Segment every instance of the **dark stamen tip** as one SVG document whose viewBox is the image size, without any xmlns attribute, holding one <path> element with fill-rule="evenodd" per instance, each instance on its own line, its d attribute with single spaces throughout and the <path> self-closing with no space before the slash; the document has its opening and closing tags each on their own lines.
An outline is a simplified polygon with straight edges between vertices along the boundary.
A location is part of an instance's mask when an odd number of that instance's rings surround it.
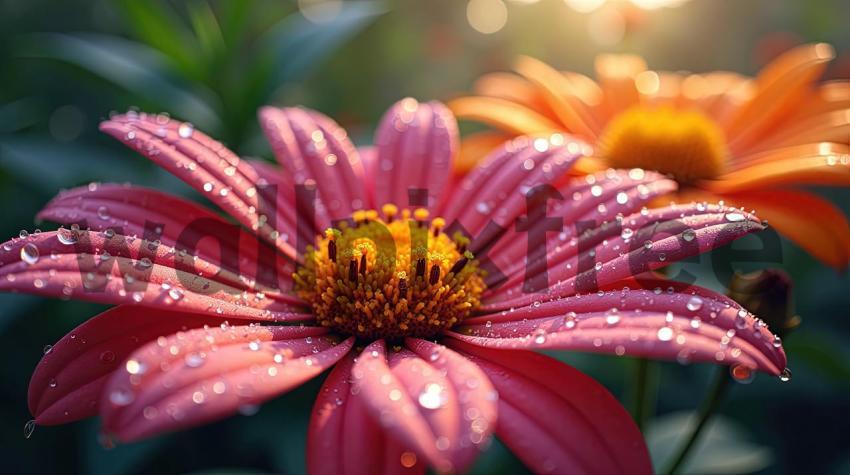
<svg viewBox="0 0 850 475">
<path fill-rule="evenodd" d="M 417 260 L 416 267 L 416 276 L 419 277 L 424 277 L 426 268 L 426 263 L 424 258 L 421 258 Z"/>
<path fill-rule="evenodd" d="M 430 284 L 435 284 L 439 281 L 440 275 L 440 268 L 437 264 L 433 265 L 430 272 L 429 281 Z"/>
<path fill-rule="evenodd" d="M 358 268 L 356 259 L 351 259 L 349 265 L 349 273 L 348 277 L 351 282 L 356 282 L 357 280 L 357 276 Z"/>
</svg>

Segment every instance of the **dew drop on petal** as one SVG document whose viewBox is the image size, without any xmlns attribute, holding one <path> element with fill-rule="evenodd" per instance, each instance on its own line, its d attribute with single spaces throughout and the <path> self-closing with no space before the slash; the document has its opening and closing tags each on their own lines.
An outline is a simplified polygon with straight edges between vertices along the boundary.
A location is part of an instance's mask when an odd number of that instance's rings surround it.
<svg viewBox="0 0 850 475">
<path fill-rule="evenodd" d="M 703 304 L 703 299 L 698 296 L 694 295 L 687 301 L 686 308 L 690 311 L 694 312 L 701 309 Z"/>
<path fill-rule="evenodd" d="M 67 229 L 61 226 L 57 231 L 57 238 L 59 242 L 65 245 L 70 245 L 74 244 L 78 242 L 78 237 L 76 232 L 72 230 Z"/>
<path fill-rule="evenodd" d="M 21 260 L 30 265 L 37 263 L 39 259 L 39 251 L 37 247 L 32 243 L 28 243 L 21 248 L 20 254 Z"/>
<path fill-rule="evenodd" d="M 443 387 L 436 383 L 430 383 L 425 386 L 418 396 L 418 402 L 423 408 L 430 409 L 437 409 L 443 407 L 447 403 L 448 397 Z"/>
<path fill-rule="evenodd" d="M 134 359 L 129 359 L 125 364 L 125 368 L 128 373 L 132 375 L 140 375 L 145 373 L 148 367 L 144 363 Z"/>
<path fill-rule="evenodd" d="M 693 241 L 696 237 L 696 232 L 691 229 L 687 229 L 689 230 L 686 230 L 682 233 L 682 237 L 684 241 L 689 242 Z"/>
<path fill-rule="evenodd" d="M 787 382 L 791 380 L 792 376 L 791 370 L 788 368 L 784 368 L 779 377 L 782 382 Z"/>
<path fill-rule="evenodd" d="M 658 340 L 663 341 L 670 341 L 673 337 L 673 329 L 669 327 L 661 327 L 657 332 L 657 336 Z"/>
<path fill-rule="evenodd" d="M 190 138 L 193 134 L 194 130 L 194 126 L 188 122 L 183 122 L 178 128 L 178 135 L 182 138 Z"/>
<path fill-rule="evenodd" d="M 740 222 L 745 220 L 747 218 L 741 213 L 734 212 L 732 213 L 726 213 L 725 215 L 725 219 L 730 222 Z"/>
<path fill-rule="evenodd" d="M 117 388 L 110 393 L 109 398 L 110 402 L 117 406 L 126 406 L 132 403 L 135 397 L 132 391 L 125 388 Z"/>
<path fill-rule="evenodd" d="M 203 365 L 205 361 L 204 355 L 200 353 L 190 353 L 185 356 L 184 361 L 185 365 L 190 368 L 197 368 Z"/>
</svg>

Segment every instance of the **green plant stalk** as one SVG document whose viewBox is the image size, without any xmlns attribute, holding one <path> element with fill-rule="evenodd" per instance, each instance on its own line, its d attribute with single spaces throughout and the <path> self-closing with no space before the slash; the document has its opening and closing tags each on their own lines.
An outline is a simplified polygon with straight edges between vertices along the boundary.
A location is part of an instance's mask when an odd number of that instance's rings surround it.
<svg viewBox="0 0 850 475">
<path fill-rule="evenodd" d="M 636 366 L 634 376 L 634 384 L 635 390 L 632 411 L 632 415 L 639 429 L 643 432 L 646 422 L 653 414 L 657 395 L 657 385 L 658 383 L 657 364 L 645 358 L 636 359 Z"/>
<path fill-rule="evenodd" d="M 668 465 L 667 469 L 659 473 L 672 475 L 681 468 L 688 456 L 691 450 L 695 445 L 708 422 L 716 411 L 729 387 L 730 378 L 725 367 L 718 367 L 709 392 L 703 401 L 699 410 L 698 417 L 698 422 L 689 436 Z"/>
</svg>

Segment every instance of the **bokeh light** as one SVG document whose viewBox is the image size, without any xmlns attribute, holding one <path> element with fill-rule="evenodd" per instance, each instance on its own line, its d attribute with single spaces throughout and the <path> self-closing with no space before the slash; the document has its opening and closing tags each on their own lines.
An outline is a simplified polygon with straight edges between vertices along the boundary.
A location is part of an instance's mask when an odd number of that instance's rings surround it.
<svg viewBox="0 0 850 475">
<path fill-rule="evenodd" d="M 505 3 L 501 0 L 470 0 L 467 6 L 467 18 L 470 26 L 481 33 L 488 34 L 494 33 L 502 29 L 506 25 L 508 13 Z"/>
</svg>

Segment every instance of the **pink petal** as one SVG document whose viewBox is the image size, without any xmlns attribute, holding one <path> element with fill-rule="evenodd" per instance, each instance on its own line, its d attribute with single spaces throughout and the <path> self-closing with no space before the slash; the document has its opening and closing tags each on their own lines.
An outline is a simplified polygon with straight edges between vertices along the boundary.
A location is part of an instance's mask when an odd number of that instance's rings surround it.
<svg viewBox="0 0 850 475">
<path fill-rule="evenodd" d="M 263 107 L 259 112 L 260 121 L 276 157 L 286 172 L 291 173 L 295 184 L 304 184 L 318 188 L 319 199 L 332 219 L 347 219 L 353 210 L 364 208 L 367 204 L 366 197 L 362 184 L 363 168 L 356 150 L 349 140 L 345 131 L 331 119 L 317 112 L 299 108 L 285 108 Z"/>
<path fill-rule="evenodd" d="M 295 238 L 277 228 L 278 222 L 282 226 L 286 221 L 280 209 L 269 209 L 278 202 L 264 195 L 264 191 L 257 188 L 258 176 L 255 169 L 219 143 L 187 125 L 171 121 L 158 123 L 156 118 L 145 114 L 116 115 L 100 124 L 100 129 L 119 140 L 169 171 L 206 196 L 240 222 L 274 245 L 290 258 L 296 258 L 295 248 L 289 241 Z"/>
<path fill-rule="evenodd" d="M 477 368 L 449 350 L 442 350 L 435 346 L 418 340 L 408 340 L 408 344 L 417 354 L 402 349 L 386 358 L 384 341 L 377 341 L 364 349 L 353 369 L 354 386 L 371 413 L 398 442 L 426 458 L 431 466 L 442 471 L 454 470 L 463 471 L 474 459 L 478 446 L 488 438 L 495 418 L 495 406 L 492 399 L 493 389 Z M 421 358 L 423 352 L 436 357 L 430 363 Z"/>
<path fill-rule="evenodd" d="M 559 255 L 547 260 L 550 285 L 545 294 L 526 293 L 516 296 L 523 275 L 519 273 L 512 274 L 505 285 L 490 292 L 482 309 L 488 311 L 528 305 L 535 301 L 542 301 L 583 292 L 594 291 L 612 283 L 722 246 L 746 234 L 765 228 L 753 214 L 714 205 L 673 205 L 635 214 L 588 231 L 558 251 Z M 542 261 L 528 264 L 532 274 L 541 269 Z M 632 230 L 632 234 L 624 234 L 624 229 Z"/>
<path fill-rule="evenodd" d="M 7 242 L 0 249 L 0 289 L 64 298 L 72 298 L 111 304 L 132 304 L 228 318 L 288 321 L 311 319 L 310 315 L 296 312 L 304 303 L 281 291 L 265 293 L 253 290 L 237 276 L 232 275 L 213 264 L 159 244 L 117 234 L 112 235 L 90 231 L 60 230 L 56 232 L 46 232 Z"/>
<path fill-rule="evenodd" d="M 335 366 L 320 390 L 313 408 L 308 436 L 307 453 L 308 470 L 311 475 L 327 474 L 332 475 L 406 474 L 425 473 L 425 465 L 412 451 L 403 449 L 403 445 L 387 436 L 368 412 L 363 400 L 352 390 L 351 371 L 355 360 L 350 354 Z"/>
<path fill-rule="evenodd" d="M 682 362 L 709 362 L 743 366 L 777 375 L 786 367 L 786 358 L 779 339 L 768 330 L 765 324 L 731 300 L 707 289 L 659 280 L 644 281 L 630 289 L 636 282 L 627 282 L 618 289 L 571 297 L 518 308 L 510 312 L 483 315 L 468 320 L 451 336 L 479 346 L 508 349 L 564 349 L 675 360 Z"/>
<path fill-rule="evenodd" d="M 479 247 L 497 236 L 483 238 L 480 234 L 490 219 L 503 228 L 512 227 L 516 218 L 526 210 L 526 195 L 531 188 L 554 183 L 569 170 L 580 156 L 582 144 L 558 133 L 549 137 L 521 137 L 507 142 L 488 156 L 483 164 L 466 175 L 451 196 L 446 196 L 440 213 L 450 224 L 457 220 L 470 235 L 475 238 Z"/>
<path fill-rule="evenodd" d="M 164 432 L 190 427 L 229 416 L 245 405 L 256 405 L 290 390 L 324 371 L 346 355 L 353 345 L 354 339 L 350 338 L 340 343 L 333 337 L 325 336 L 326 329 L 314 327 L 296 327 L 224 326 L 192 330 L 149 343 L 132 354 L 126 365 L 127 370 L 113 373 L 102 395 L 103 431 L 116 435 L 121 441 L 132 441 Z"/>
<path fill-rule="evenodd" d="M 109 229 L 119 234 L 143 238 L 152 241 L 158 240 L 166 246 L 188 251 L 206 261 L 217 265 L 229 271 L 229 276 L 240 275 L 252 281 L 258 281 L 267 287 L 288 288 L 291 284 L 292 262 L 283 258 L 271 247 L 237 225 L 229 223 L 205 208 L 182 198 L 142 187 L 113 184 L 95 184 L 84 187 L 76 188 L 60 193 L 38 214 L 38 219 L 49 220 L 65 224 L 79 224 L 81 228 L 102 231 Z"/>
<path fill-rule="evenodd" d="M 652 474 L 651 461 L 640 431 L 620 404 L 603 386 L 574 368 L 546 356 L 526 351 L 497 351 L 481 348 L 458 342 L 449 341 L 450 346 L 463 352 L 485 372 L 499 393 L 499 420 L 495 434 L 535 473 L 561 473 Z"/>
<path fill-rule="evenodd" d="M 518 225 L 512 224 L 487 253 L 503 274 L 515 276 L 514 285 L 525 268 L 531 236 L 539 236 L 541 232 L 548 232 L 548 261 L 550 265 L 559 262 L 563 255 L 568 255 L 574 248 L 566 245 L 576 234 L 589 228 L 596 228 L 619 216 L 633 213 L 653 199 L 676 189 L 676 183 L 658 174 L 637 169 L 626 171 L 608 169 L 607 171 L 570 180 L 566 186 L 558 189 L 564 200 L 550 202 L 547 212 L 548 219 L 562 218 L 563 229 L 553 233 L 546 220 L 540 219 L 518 230 Z M 477 252 L 479 243 L 475 242 L 471 245 L 473 252 Z M 523 213 L 534 213 L 527 209 Z"/>
<path fill-rule="evenodd" d="M 29 408 L 39 425 L 49 425 L 66 423 L 96 415 L 99 408 L 99 400 L 109 375 L 120 367 L 128 356 L 140 346 L 160 336 L 205 325 L 218 325 L 221 319 L 200 315 L 162 310 L 154 312 L 140 307 L 120 306 L 111 309 L 83 323 L 58 341 L 43 357 L 36 368 L 30 381 L 28 398 Z"/>
<path fill-rule="evenodd" d="M 377 150 L 374 183 L 375 201 L 378 206 L 389 203 L 405 206 L 409 205 L 435 207 L 451 175 L 453 160 L 458 148 L 458 133 L 456 120 L 446 106 L 439 102 L 420 103 L 412 98 L 405 98 L 394 104 L 383 116 L 376 132 L 375 143 Z M 412 189 L 427 189 L 428 203 L 410 203 L 408 193 Z"/>
</svg>

